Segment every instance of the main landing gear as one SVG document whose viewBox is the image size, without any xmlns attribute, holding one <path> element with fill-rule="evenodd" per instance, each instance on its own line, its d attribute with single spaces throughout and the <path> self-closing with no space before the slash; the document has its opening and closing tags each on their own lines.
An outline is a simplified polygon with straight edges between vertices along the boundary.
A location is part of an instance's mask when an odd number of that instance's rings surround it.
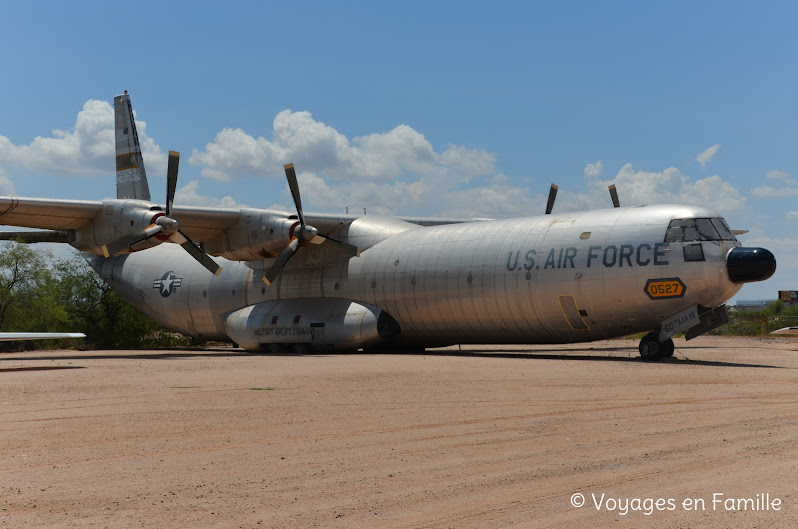
<svg viewBox="0 0 798 529">
<path fill-rule="evenodd" d="M 643 337 L 640 342 L 639 347 L 641 358 L 646 361 L 656 361 L 666 357 L 670 357 L 674 354 L 675 346 L 673 340 L 669 338 L 661 342 L 659 340 L 659 333 L 653 332 Z"/>
</svg>

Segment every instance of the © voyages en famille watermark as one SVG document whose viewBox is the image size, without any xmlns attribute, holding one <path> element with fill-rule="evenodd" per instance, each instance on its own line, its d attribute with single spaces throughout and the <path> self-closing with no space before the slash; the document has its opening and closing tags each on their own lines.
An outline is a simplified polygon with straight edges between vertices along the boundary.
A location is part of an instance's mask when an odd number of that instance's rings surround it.
<svg viewBox="0 0 798 529">
<path fill-rule="evenodd" d="M 649 516 L 657 512 L 663 512 L 680 510 L 685 511 L 751 511 L 758 512 L 781 511 L 783 505 L 781 499 L 772 495 L 768 492 L 758 493 L 750 497 L 738 497 L 716 492 L 709 497 L 677 498 L 648 498 L 638 497 L 630 498 L 612 497 L 603 493 L 597 494 L 593 491 L 588 495 L 578 492 L 571 495 L 570 502 L 573 508 L 592 508 L 599 511 L 624 515 L 631 513 L 640 513 Z"/>
</svg>

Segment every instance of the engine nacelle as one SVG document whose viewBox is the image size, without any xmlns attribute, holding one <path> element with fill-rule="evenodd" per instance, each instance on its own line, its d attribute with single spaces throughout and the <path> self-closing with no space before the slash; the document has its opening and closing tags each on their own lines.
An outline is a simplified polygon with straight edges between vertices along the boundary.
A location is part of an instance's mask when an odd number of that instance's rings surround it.
<svg viewBox="0 0 798 529">
<path fill-rule="evenodd" d="M 290 241 L 290 232 L 292 227 L 297 221 L 280 212 L 242 208 L 239 219 L 235 224 L 224 231 L 220 236 L 205 242 L 205 250 L 212 255 L 221 256 L 231 260 L 241 260 L 246 261 L 263 259 L 277 256 Z"/>
<path fill-rule="evenodd" d="M 165 214 L 158 204 L 143 202 L 139 200 L 131 200 L 114 199 L 103 201 L 103 211 L 87 226 L 74 232 L 74 239 L 70 241 L 73 246 L 80 250 L 91 252 L 98 255 L 102 255 L 102 246 L 118 239 L 128 234 L 145 228 L 154 223 L 155 219 Z M 152 247 L 163 242 L 164 238 L 157 236 L 136 245 L 132 249 L 140 250 Z"/>
<path fill-rule="evenodd" d="M 372 346 L 397 336 L 401 330 L 395 319 L 386 312 L 374 306 L 342 299 L 291 299 L 259 303 L 231 313 L 225 321 L 225 329 L 228 337 L 245 349 L 256 352 L 293 344 L 305 344 L 315 350 L 349 350 Z"/>
</svg>

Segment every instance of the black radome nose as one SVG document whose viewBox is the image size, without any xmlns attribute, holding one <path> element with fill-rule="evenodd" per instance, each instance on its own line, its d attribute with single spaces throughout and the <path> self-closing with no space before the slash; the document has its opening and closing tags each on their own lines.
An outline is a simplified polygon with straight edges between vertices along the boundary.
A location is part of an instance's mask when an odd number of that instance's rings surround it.
<svg viewBox="0 0 798 529">
<path fill-rule="evenodd" d="M 736 247 L 729 251 L 726 258 L 728 275 L 731 281 L 737 283 L 741 283 L 761 281 L 768 279 L 775 273 L 776 267 L 776 261 L 774 256 L 769 250 L 762 248 L 756 248 Z"/>
</svg>

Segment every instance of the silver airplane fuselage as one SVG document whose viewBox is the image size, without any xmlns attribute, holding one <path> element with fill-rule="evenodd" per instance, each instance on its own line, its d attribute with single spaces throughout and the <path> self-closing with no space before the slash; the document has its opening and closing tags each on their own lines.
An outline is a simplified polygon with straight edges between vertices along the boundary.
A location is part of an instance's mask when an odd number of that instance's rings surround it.
<svg viewBox="0 0 798 529">
<path fill-rule="evenodd" d="M 674 219 L 720 219 L 718 214 L 702 207 L 661 205 L 610 209 L 501 220 L 424 227 L 391 218 L 364 216 L 340 228 L 334 235 L 363 249 L 360 257 L 345 257 L 312 244 L 302 249 L 269 288 L 260 280 L 272 260 L 240 262 L 215 258 L 224 267 L 220 277 L 214 277 L 175 244 L 165 243 L 144 251 L 108 258 L 86 253 L 88 261 L 109 284 L 139 310 L 166 327 L 200 338 L 235 341 L 252 350 L 266 343 L 291 343 L 302 334 L 292 330 L 313 319 L 319 332 L 326 324 L 326 332 L 346 318 L 366 318 L 386 312 L 396 324 L 389 335 L 364 335 L 349 346 L 408 344 L 430 346 L 464 343 L 567 343 L 597 340 L 660 329 L 663 320 L 691 306 L 719 307 L 743 286 L 729 278 L 726 265 L 729 252 L 740 245 L 733 236 L 725 240 L 665 241 L 669 225 Z M 365 317 L 349 307 L 349 302 L 365 307 Z M 249 308 L 261 306 L 258 316 Z"/>
</svg>

